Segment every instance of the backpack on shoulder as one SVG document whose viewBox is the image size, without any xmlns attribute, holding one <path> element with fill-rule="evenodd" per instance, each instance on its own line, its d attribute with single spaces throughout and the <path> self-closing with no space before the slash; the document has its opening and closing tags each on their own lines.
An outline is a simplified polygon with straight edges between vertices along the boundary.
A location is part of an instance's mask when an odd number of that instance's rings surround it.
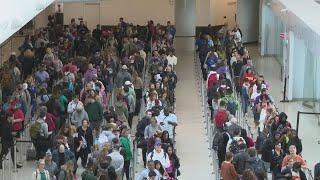
<svg viewBox="0 0 320 180">
<path fill-rule="evenodd" d="M 232 139 L 231 143 L 229 147 L 229 151 L 233 153 L 234 155 L 239 153 L 240 151 L 239 145 L 242 143 L 244 143 L 241 139 L 237 140 L 233 138 Z"/>
<path fill-rule="evenodd" d="M 227 114 L 225 110 L 218 110 L 214 118 L 214 121 L 216 128 L 221 129 L 223 128 L 225 123 L 227 119 Z"/>
<path fill-rule="evenodd" d="M 29 130 L 30 136 L 32 140 L 36 140 L 40 135 L 41 125 L 42 124 L 36 121 L 31 125 L 31 126 Z"/>
</svg>

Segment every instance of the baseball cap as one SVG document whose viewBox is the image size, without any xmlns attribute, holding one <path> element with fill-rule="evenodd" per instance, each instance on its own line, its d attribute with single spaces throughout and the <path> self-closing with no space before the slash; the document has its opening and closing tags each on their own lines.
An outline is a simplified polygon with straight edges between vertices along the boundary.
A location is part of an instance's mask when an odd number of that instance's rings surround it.
<svg viewBox="0 0 320 180">
<path fill-rule="evenodd" d="M 157 139 L 155 142 L 155 146 L 161 146 L 162 142 L 161 144 L 161 140 Z"/>
<path fill-rule="evenodd" d="M 125 81 L 125 85 L 128 86 L 133 84 L 129 81 Z"/>
<path fill-rule="evenodd" d="M 125 65 L 123 65 L 122 68 L 123 69 L 125 70 L 129 68 Z"/>
</svg>

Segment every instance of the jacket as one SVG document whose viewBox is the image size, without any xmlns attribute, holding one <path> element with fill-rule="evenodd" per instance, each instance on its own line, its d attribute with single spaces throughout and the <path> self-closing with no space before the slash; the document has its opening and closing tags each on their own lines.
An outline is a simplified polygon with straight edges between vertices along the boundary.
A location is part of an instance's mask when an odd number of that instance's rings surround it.
<svg viewBox="0 0 320 180">
<path fill-rule="evenodd" d="M 129 81 L 132 82 L 132 77 L 130 73 L 126 71 L 122 70 L 117 74 L 116 83 L 116 87 L 119 88 L 123 86 L 125 82 L 125 81 Z"/>
<path fill-rule="evenodd" d="M 75 162 L 75 156 L 73 152 L 67 149 L 66 148 L 64 153 L 65 157 L 65 162 L 66 162 L 70 160 L 71 160 Z M 52 159 L 58 166 L 59 168 L 59 153 L 58 149 L 54 149 L 56 150 L 53 150 L 52 155 Z"/>
<path fill-rule="evenodd" d="M 221 175 L 223 179 L 224 180 L 237 180 L 238 176 L 234 166 L 232 163 L 225 161 L 224 161 L 221 166 Z"/>
<path fill-rule="evenodd" d="M 272 139 L 268 138 L 263 144 L 261 150 L 261 156 L 262 154 L 261 158 L 263 161 L 268 162 L 270 163 L 272 159 L 272 152 L 274 145 Z"/>
<path fill-rule="evenodd" d="M 91 148 L 93 145 L 93 135 L 92 130 L 89 126 L 85 132 L 82 127 L 82 126 L 78 127 L 77 130 L 78 135 L 79 136 L 75 137 L 75 149 L 77 149 L 79 147 L 80 143 L 80 141 L 83 141 L 82 137 L 83 138 L 84 138 L 86 142 L 86 148 L 80 150 L 80 152 L 82 152 L 87 153 L 87 154 L 91 152 Z"/>
<path fill-rule="evenodd" d="M 77 127 L 79 127 L 84 119 L 85 119 L 89 120 L 88 113 L 83 109 L 81 112 L 75 111 L 72 113 L 71 118 L 71 123 L 75 125 Z"/>
<path fill-rule="evenodd" d="M 123 136 L 121 137 L 120 138 L 120 142 L 121 146 L 125 149 L 124 150 L 125 153 L 124 158 L 125 156 L 124 161 L 130 161 L 132 158 L 132 156 L 131 143 L 128 137 Z"/>
<path fill-rule="evenodd" d="M 135 112 L 135 106 L 136 102 L 134 96 L 131 94 L 125 94 L 126 99 L 127 97 L 128 102 L 129 112 L 131 113 Z"/>
<path fill-rule="evenodd" d="M 246 162 L 249 158 L 249 156 L 247 152 L 243 151 L 241 152 L 240 152 L 234 156 L 233 163 L 238 174 L 242 174 L 245 169 Z"/>
<path fill-rule="evenodd" d="M 85 107 L 86 112 L 88 113 L 89 121 L 102 121 L 103 117 L 103 109 L 101 104 L 97 101 L 96 101 L 92 103 L 88 103 Z"/>
</svg>

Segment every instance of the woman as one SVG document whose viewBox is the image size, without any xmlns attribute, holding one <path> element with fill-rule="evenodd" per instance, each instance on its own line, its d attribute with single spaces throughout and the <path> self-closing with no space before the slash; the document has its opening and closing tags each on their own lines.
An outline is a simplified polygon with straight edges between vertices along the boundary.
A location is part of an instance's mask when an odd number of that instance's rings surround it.
<svg viewBox="0 0 320 180">
<path fill-rule="evenodd" d="M 161 135 L 161 137 L 162 147 L 164 151 L 168 151 L 167 150 L 169 146 L 173 146 L 173 143 L 169 137 L 169 132 L 167 131 L 163 131 Z"/>
<path fill-rule="evenodd" d="M 88 156 L 91 151 L 91 147 L 93 146 L 93 134 L 92 130 L 89 126 L 89 121 L 86 119 L 82 121 L 82 126 L 78 127 L 77 130 L 77 137 L 75 137 L 75 153 L 76 161 L 77 163 L 79 156 L 81 159 L 81 163 L 82 167 L 85 167 L 87 162 Z"/>
<path fill-rule="evenodd" d="M 78 178 L 73 174 L 74 168 L 74 162 L 70 160 L 68 161 L 67 161 L 65 165 L 62 166 L 58 176 L 58 180 L 75 180 Z"/>
<path fill-rule="evenodd" d="M 60 139 L 56 139 L 60 141 L 57 142 L 57 144 L 62 144 L 68 149 L 74 152 L 74 135 L 76 132 L 76 128 L 73 126 L 65 124 L 66 125 L 63 125 L 60 129 L 59 134 L 57 138 L 60 136 L 61 137 L 63 137 L 59 140 Z"/>
<path fill-rule="evenodd" d="M 254 146 L 254 142 L 252 138 L 247 136 L 247 131 L 245 129 L 241 129 L 241 136 L 245 141 L 248 149 L 249 148 Z"/>
<path fill-rule="evenodd" d="M 296 130 L 292 129 L 291 128 L 291 132 L 289 136 L 289 140 L 287 148 L 288 147 L 292 145 L 294 145 L 295 146 L 297 150 L 297 154 L 301 154 L 302 152 L 302 145 L 301 140 L 298 136 Z M 286 149 L 286 153 L 289 153 L 288 149 L 287 151 Z"/>
<path fill-rule="evenodd" d="M 162 165 L 160 161 L 156 160 L 154 161 L 155 167 L 155 169 L 159 171 L 161 176 L 160 178 L 161 180 L 165 180 L 170 178 L 168 174 Z"/>
<path fill-rule="evenodd" d="M 272 179 L 275 180 L 277 176 L 277 175 L 281 173 L 281 163 L 283 159 L 285 154 L 284 154 L 282 149 L 281 146 L 281 142 L 276 142 L 274 146 L 274 149 L 272 151 L 271 164 L 270 168 L 272 172 Z"/>
<path fill-rule="evenodd" d="M 126 179 L 129 179 L 130 175 L 130 162 L 132 158 L 131 142 L 129 138 L 129 134 L 130 130 L 126 125 L 123 125 L 120 129 L 120 143 L 124 150 L 124 167 L 123 167 L 125 175 L 126 175 Z"/>
<path fill-rule="evenodd" d="M 170 165 L 167 169 L 166 167 L 167 174 L 168 172 L 169 177 L 174 178 L 175 178 L 176 174 L 177 171 L 177 176 L 178 176 L 180 172 L 179 172 L 178 168 L 179 170 L 180 165 L 180 161 L 176 154 L 175 155 L 173 146 L 169 146 L 167 150 L 167 152 L 169 157 L 170 163 Z"/>
<path fill-rule="evenodd" d="M 141 78 L 135 70 L 133 73 L 133 79 L 134 89 L 136 96 L 135 114 L 135 115 L 139 115 L 141 106 L 141 101 L 143 97 L 143 82 Z"/>
<path fill-rule="evenodd" d="M 238 176 L 234 166 L 232 163 L 233 158 L 233 154 L 231 152 L 227 152 L 225 157 L 225 161 L 222 163 L 221 168 L 221 177 L 225 180 L 237 180 L 238 178 Z"/>
<path fill-rule="evenodd" d="M 45 161 L 44 159 L 40 159 L 38 163 L 38 167 L 35 172 L 33 172 L 32 176 L 33 178 L 31 179 L 38 180 L 51 180 L 49 172 L 46 170 L 45 170 L 44 166 L 45 168 Z M 58 179 L 60 180 L 60 178 Z"/>
</svg>

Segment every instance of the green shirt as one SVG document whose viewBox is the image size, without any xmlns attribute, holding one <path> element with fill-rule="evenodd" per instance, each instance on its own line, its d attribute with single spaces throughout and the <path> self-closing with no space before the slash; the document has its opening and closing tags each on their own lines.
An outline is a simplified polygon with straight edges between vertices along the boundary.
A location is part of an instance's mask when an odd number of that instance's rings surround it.
<svg viewBox="0 0 320 180">
<path fill-rule="evenodd" d="M 89 121 L 102 121 L 103 117 L 103 109 L 100 103 L 96 101 L 92 103 L 88 103 L 85 107 L 85 109 L 88 115 L 89 119 Z"/>
<path fill-rule="evenodd" d="M 130 161 L 132 158 L 132 156 L 131 143 L 128 137 L 126 137 L 122 136 L 121 138 L 120 136 L 120 143 L 121 145 L 124 149 L 125 154 L 124 159 L 126 161 Z"/>
</svg>

